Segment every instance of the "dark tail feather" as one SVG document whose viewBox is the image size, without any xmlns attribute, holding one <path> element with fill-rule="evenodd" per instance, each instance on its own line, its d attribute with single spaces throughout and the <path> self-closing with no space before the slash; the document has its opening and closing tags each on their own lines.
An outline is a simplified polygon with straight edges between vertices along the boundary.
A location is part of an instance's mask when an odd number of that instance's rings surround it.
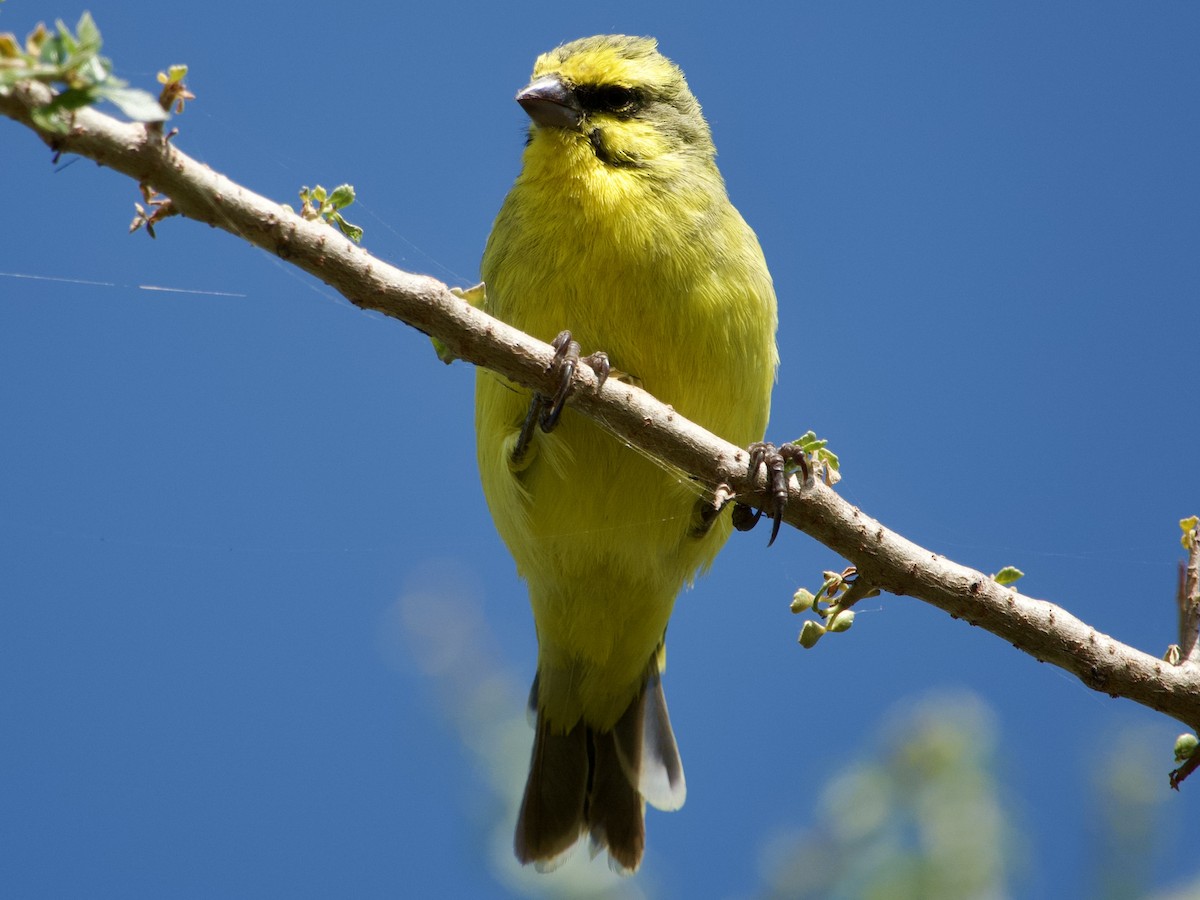
<svg viewBox="0 0 1200 900">
<path fill-rule="evenodd" d="M 644 687 L 611 731 L 599 731 L 579 722 L 568 734 L 554 733 L 539 713 L 530 772 L 518 819 L 515 841 L 516 856 L 522 863 L 535 862 L 541 870 L 553 869 L 583 833 L 589 833 L 594 854 L 607 848 L 613 867 L 627 873 L 638 869 L 645 845 L 644 814 L 645 800 L 660 809 L 673 810 L 682 806 L 686 791 L 680 759 L 667 712 L 656 661 L 651 663 Z M 536 703 L 537 679 L 530 700 Z"/>
<path fill-rule="evenodd" d="M 631 873 L 639 867 L 645 845 L 644 806 L 643 799 L 626 774 L 620 761 L 615 732 L 592 732 L 593 752 L 592 786 L 588 796 L 585 817 L 590 834 L 593 856 L 607 848 L 610 858 L 610 866 L 623 873 Z"/>
<path fill-rule="evenodd" d="M 553 734 L 545 718 L 539 715 L 529 774 L 518 818 L 514 847 L 517 858 L 523 863 L 535 862 L 547 869 L 552 869 L 564 853 L 573 846 L 583 832 L 585 804 L 589 779 L 589 730 L 580 722 L 567 734 Z"/>
</svg>

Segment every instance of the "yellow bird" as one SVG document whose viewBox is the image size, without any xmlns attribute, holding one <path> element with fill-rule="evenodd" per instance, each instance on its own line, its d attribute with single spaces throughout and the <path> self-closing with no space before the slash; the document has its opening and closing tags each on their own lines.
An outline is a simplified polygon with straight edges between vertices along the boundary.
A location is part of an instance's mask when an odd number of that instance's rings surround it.
<svg viewBox="0 0 1200 900">
<path fill-rule="evenodd" d="M 532 121 L 521 171 L 497 217 L 481 263 L 489 313 L 547 342 L 565 328 L 581 346 L 608 353 L 614 377 L 638 384 L 688 418 L 740 446 L 763 438 L 777 363 L 775 294 L 756 236 L 728 199 L 707 123 L 679 68 L 660 53 L 650 37 L 598 36 L 567 43 L 537 58 L 531 82 L 515 96 Z M 493 518 L 529 588 L 539 647 L 537 673 L 529 700 L 538 718 L 532 760 L 514 840 L 519 860 L 552 869 L 584 833 L 619 872 L 637 869 L 644 849 L 644 804 L 673 811 L 685 801 L 683 772 L 661 688 L 665 631 L 677 594 L 711 563 L 731 532 L 729 516 L 711 517 L 711 503 L 687 477 L 639 454 L 567 407 L 554 430 L 521 439 L 531 402 L 546 401 L 482 368 L 475 389 L 480 476 Z"/>
</svg>

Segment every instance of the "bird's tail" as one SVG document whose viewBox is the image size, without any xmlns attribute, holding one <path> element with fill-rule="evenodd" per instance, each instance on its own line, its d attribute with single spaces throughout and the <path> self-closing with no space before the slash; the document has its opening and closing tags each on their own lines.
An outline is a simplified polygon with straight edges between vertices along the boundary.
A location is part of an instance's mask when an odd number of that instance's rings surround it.
<svg viewBox="0 0 1200 900">
<path fill-rule="evenodd" d="M 564 860 L 566 852 L 586 833 L 590 837 L 593 855 L 607 848 L 613 868 L 629 874 L 638 868 L 645 844 L 644 803 L 666 811 L 681 808 L 687 793 L 681 761 L 667 711 L 657 660 L 652 660 L 643 687 L 611 730 L 599 730 L 581 720 L 569 731 L 560 731 L 539 711 L 529 775 L 517 822 L 514 846 L 517 858 L 523 863 L 533 862 L 541 870 L 551 870 Z M 536 710 L 537 678 L 529 699 Z"/>
</svg>

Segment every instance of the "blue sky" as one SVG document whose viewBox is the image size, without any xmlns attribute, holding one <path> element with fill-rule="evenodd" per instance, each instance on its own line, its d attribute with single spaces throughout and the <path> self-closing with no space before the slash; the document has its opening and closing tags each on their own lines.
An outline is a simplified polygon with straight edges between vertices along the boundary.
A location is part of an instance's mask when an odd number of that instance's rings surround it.
<svg viewBox="0 0 1200 900">
<path fill-rule="evenodd" d="M 908 538 L 989 573 L 1009 563 L 1026 570 L 1025 592 L 1058 602 L 1100 629 L 1156 655 L 1173 640 L 1178 519 L 1200 511 L 1196 382 L 1200 276 L 1200 8 L 1180 3 L 663 4 L 612 2 L 584 7 L 211 2 L 187 8 L 128 0 L 92 6 L 119 75 L 150 88 L 157 70 L 185 61 L 198 99 L 179 121 L 179 147 L 256 191 L 293 205 L 300 185 L 354 183 L 369 250 L 403 267 L 471 285 L 492 218 L 517 171 L 526 118 L 512 99 L 539 53 L 564 40 L 607 31 L 652 34 L 685 71 L 710 120 L 732 199 L 759 234 L 779 292 L 781 358 L 770 434 L 789 439 L 812 427 L 843 457 L 843 495 Z M 153 241 L 124 233 L 138 196 L 132 182 L 83 160 L 56 171 L 44 146 L 14 124 L 0 122 L 9 225 L 0 249 L 0 794 L 0 880 L 13 896 L 500 896 L 538 889 L 504 863 L 512 815 L 501 792 L 523 780 L 523 698 L 536 652 L 524 589 L 490 523 L 474 470 L 471 368 L 440 365 L 422 335 L 352 306 L 277 260 L 202 225 L 171 219 Z M 893 707 L 936 690 L 973 691 L 994 711 L 999 779 L 1023 844 L 1019 896 L 1084 896 L 1096 857 L 1094 770 L 1105 746 L 1131 729 L 1156 740 L 1163 793 L 1176 725 L 1124 701 L 1112 700 L 909 597 L 866 602 L 852 632 L 801 651 L 789 596 L 840 561 L 795 531 L 767 551 L 764 531 L 735 537 L 710 574 L 676 605 L 666 686 L 690 784 L 682 812 L 650 815 L 645 871 L 624 887 L 656 896 L 750 896 L 761 884 L 760 849 L 774 834 L 811 823 L 829 771 L 864 754 Z M 1179 835 L 1200 787 L 1189 785 L 1159 805 L 1156 885 L 1196 874 Z M 76 20 L 83 6 L 9 0 L 0 7 L 0 29 L 26 33 L 38 19 Z"/>
</svg>

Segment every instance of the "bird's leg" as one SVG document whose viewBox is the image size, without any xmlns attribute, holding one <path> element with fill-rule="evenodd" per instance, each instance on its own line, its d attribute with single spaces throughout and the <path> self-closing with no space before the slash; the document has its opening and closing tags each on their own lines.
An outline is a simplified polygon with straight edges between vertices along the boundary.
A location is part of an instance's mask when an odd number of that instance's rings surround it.
<svg viewBox="0 0 1200 900">
<path fill-rule="evenodd" d="M 545 402 L 545 398 L 541 394 L 535 393 L 532 399 L 516 443 L 511 455 L 511 460 L 514 465 L 522 462 L 526 453 L 535 428 L 541 416 Z"/>
<path fill-rule="evenodd" d="M 703 538 L 710 531 L 712 526 L 731 498 L 732 493 L 727 484 L 719 484 L 715 490 L 712 497 L 701 497 L 696 502 L 690 536 L 694 538 Z"/>
<path fill-rule="evenodd" d="M 598 387 L 602 387 L 612 369 L 607 356 L 604 352 L 595 352 L 586 357 L 581 358 L 579 344 L 573 340 L 569 330 L 564 330 L 557 335 L 552 344 L 556 352 L 550 368 L 558 373 L 558 385 L 553 395 L 548 396 L 535 392 L 512 454 L 513 462 L 519 462 L 527 450 L 536 427 L 547 433 L 555 428 L 574 388 L 574 374 L 580 361 L 586 362 L 595 372 L 598 380 Z"/>
<path fill-rule="evenodd" d="M 805 453 L 799 445 L 790 443 L 781 444 L 778 448 L 767 442 L 757 442 L 749 446 L 750 459 L 748 468 L 751 475 L 756 475 L 760 468 L 766 468 L 768 486 L 772 501 L 768 511 L 773 524 L 768 546 L 772 544 L 777 536 L 788 497 L 787 476 L 786 468 L 788 461 L 797 464 L 801 471 L 802 481 L 807 481 L 811 473 Z M 733 524 L 738 530 L 747 531 L 755 526 L 764 512 L 739 503 L 735 507 L 733 514 Z"/>
</svg>

